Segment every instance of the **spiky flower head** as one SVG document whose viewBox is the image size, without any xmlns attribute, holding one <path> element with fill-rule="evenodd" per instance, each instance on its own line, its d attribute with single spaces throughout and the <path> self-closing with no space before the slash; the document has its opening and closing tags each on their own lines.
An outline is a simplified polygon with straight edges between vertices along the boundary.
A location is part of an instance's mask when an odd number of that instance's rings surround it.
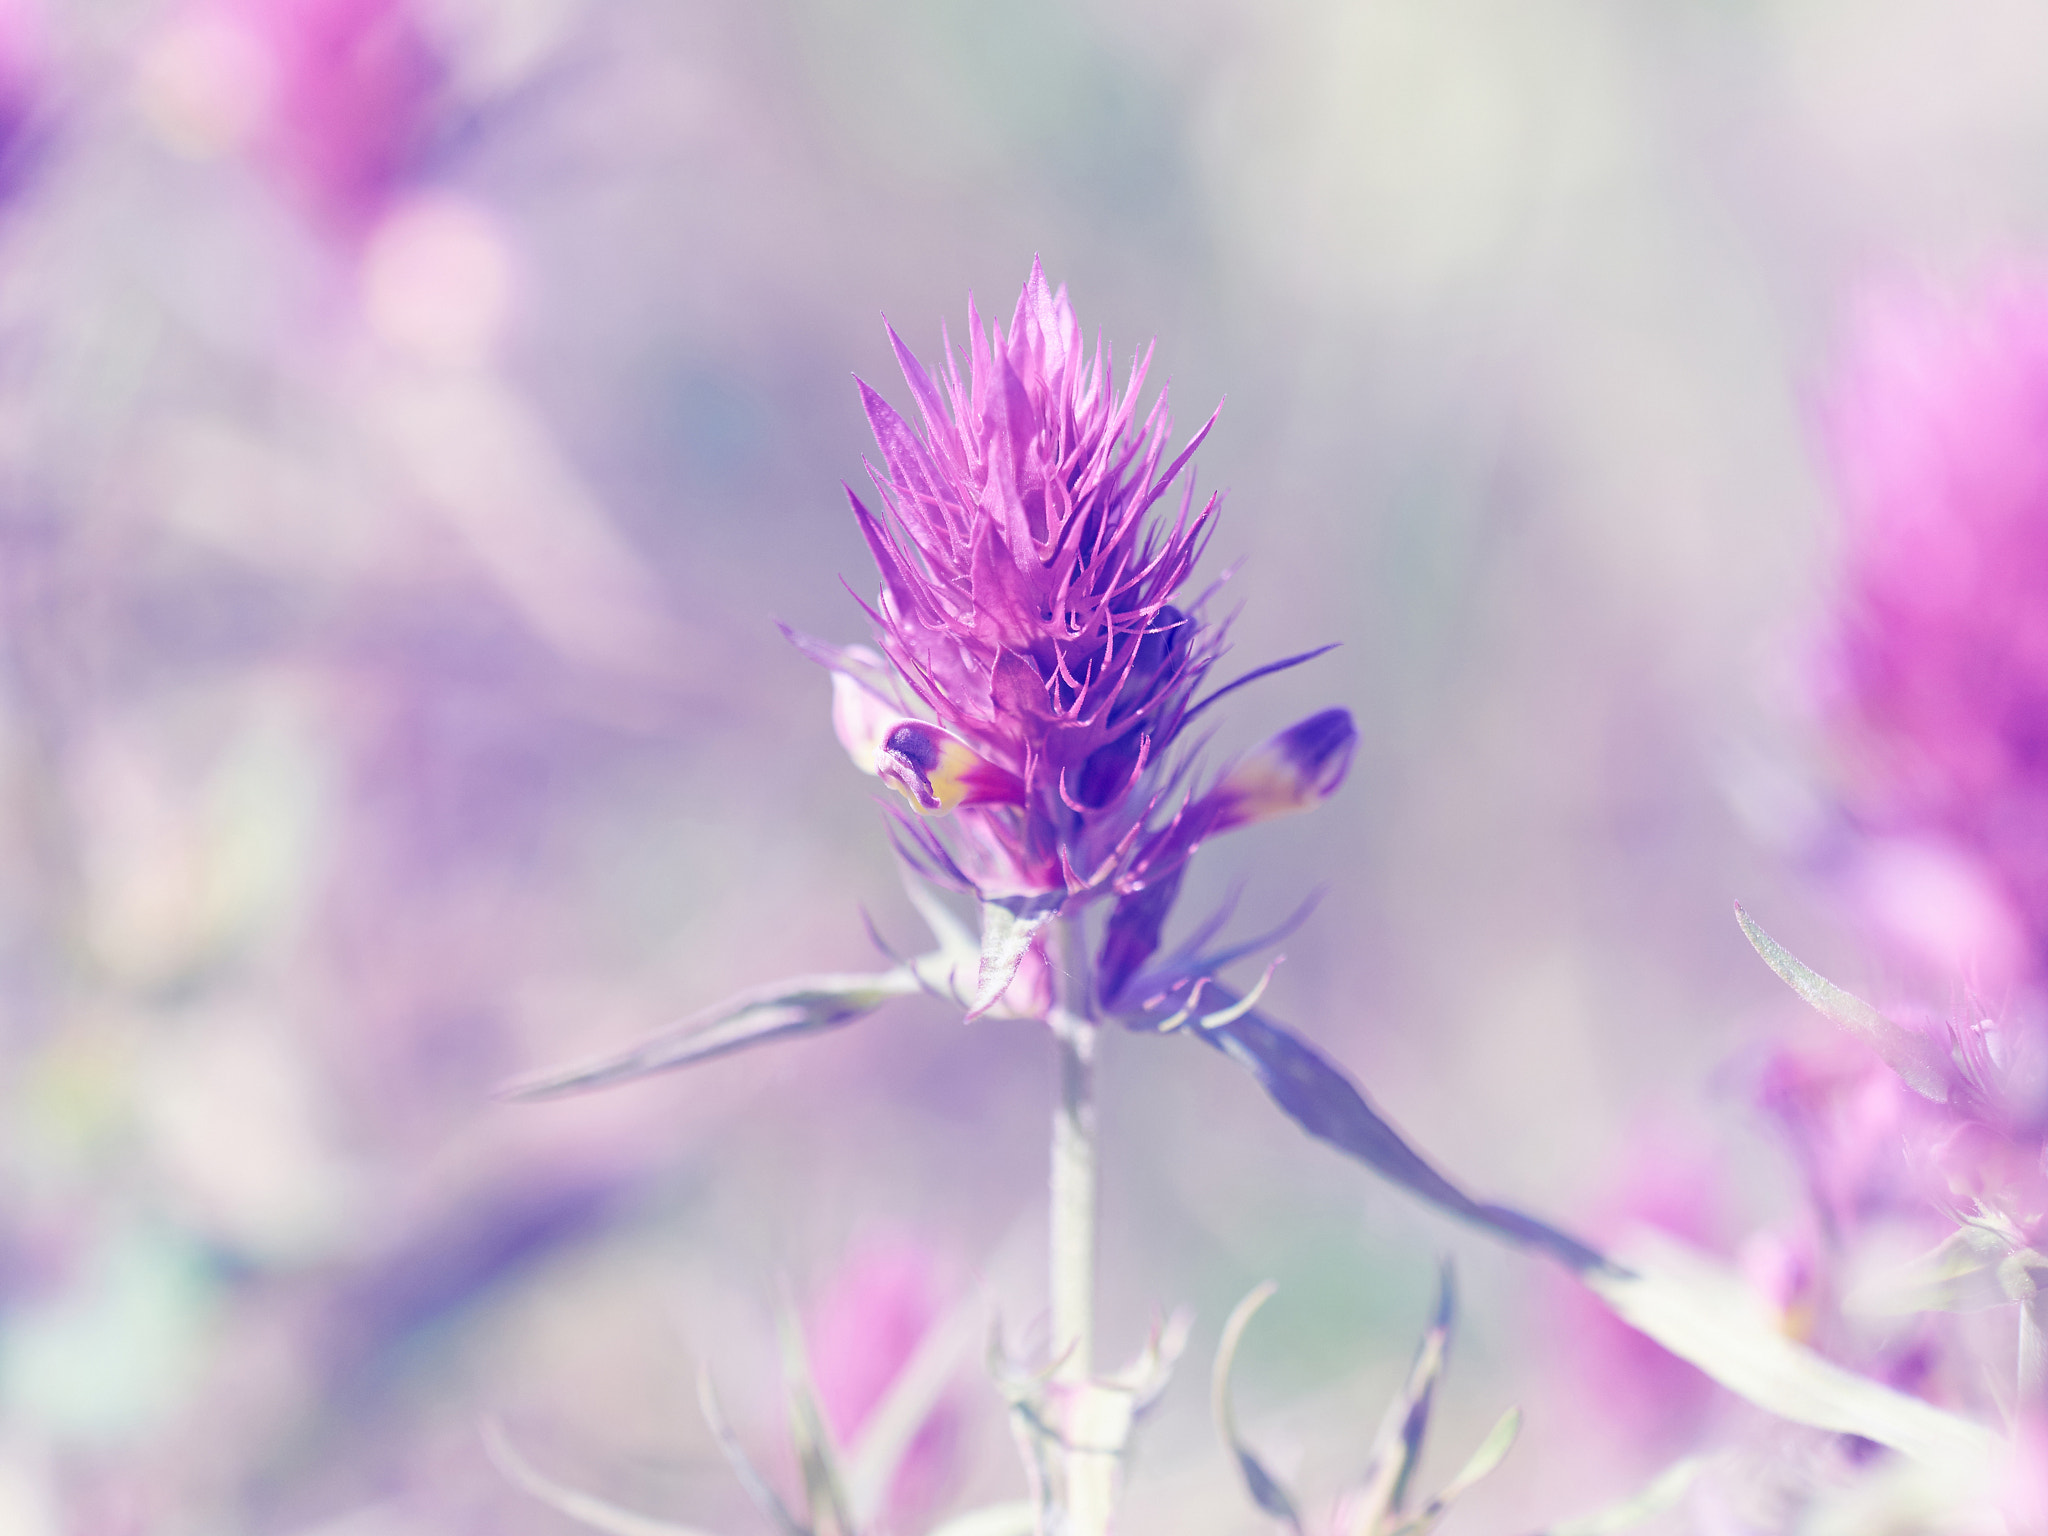
<svg viewBox="0 0 2048 1536">
<path fill-rule="evenodd" d="M 1222 650 L 1222 627 L 1182 592 L 1205 548 L 1222 497 L 1197 500 L 1190 461 L 1215 416 L 1172 458 L 1166 392 L 1139 414 L 1150 348 L 1117 386 L 1109 347 L 1087 348 L 1064 289 L 1052 291 L 1036 261 L 1007 330 L 985 326 L 970 300 L 965 376 L 949 339 L 937 378 L 888 330 L 921 426 L 914 427 L 864 381 L 859 388 L 883 461 L 869 467 L 881 504 L 876 510 L 847 490 L 882 579 L 868 612 L 881 653 L 800 642 L 835 671 L 835 725 L 857 764 L 895 786 L 918 815 L 902 817 L 900 847 L 922 871 L 991 901 L 1059 903 L 1162 886 L 1206 835 L 1320 802 L 1341 780 L 1356 737 L 1348 713 L 1329 710 L 1273 740 L 1196 794 L 1182 733 L 1214 697 L 1194 697 Z"/>
</svg>

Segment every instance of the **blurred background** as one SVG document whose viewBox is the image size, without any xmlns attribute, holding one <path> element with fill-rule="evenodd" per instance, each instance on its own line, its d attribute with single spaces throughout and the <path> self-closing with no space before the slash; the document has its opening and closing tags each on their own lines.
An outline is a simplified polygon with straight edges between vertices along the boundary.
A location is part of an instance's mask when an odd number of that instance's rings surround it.
<svg viewBox="0 0 2048 1536">
<path fill-rule="evenodd" d="M 1190 915 L 1241 882 L 1247 934 L 1323 890 L 1268 998 L 1462 1180 L 1587 1231 L 1647 1210 L 1722 1252 L 1793 1200 L 1790 1165 L 1753 1111 L 1748 1062 L 1791 1007 L 1729 920 L 1732 897 L 1845 983 L 1886 981 L 1789 854 L 1830 792 L 1804 665 L 1837 534 L 1816 415 L 1859 294 L 1874 282 L 1969 282 L 2048 244 L 2048 13 L 2023 3 L 1910 0 L 1358 0 L 977 4 L 967 0 L 0 0 L 0 1530 L 394 1536 L 572 1530 L 490 1467 L 477 1428 L 490 1416 L 549 1474 L 657 1516 L 756 1530 L 694 1407 L 694 1371 L 710 1364 L 745 1440 L 783 1476 L 773 1319 L 786 1296 L 853 1416 L 886 1345 L 985 1288 L 1020 1335 L 1036 1318 L 1049 1055 L 1035 1028 L 908 1002 L 834 1037 L 558 1105 L 494 1102 L 508 1076 L 610 1048 L 756 981 L 872 962 L 863 910 L 894 945 L 918 943 L 873 798 L 831 737 L 826 681 L 774 625 L 855 641 L 873 575 L 840 493 L 870 451 L 850 374 L 904 403 L 880 316 L 929 360 L 970 294 L 1005 319 L 1035 253 L 1122 357 L 1156 336 L 1183 434 L 1229 397 L 1199 474 L 1230 495 L 1213 551 L 1244 607 L 1225 674 L 1332 640 L 1343 649 L 1234 697 L 1217 749 L 1232 752 L 1329 703 L 1356 711 L 1364 741 L 1348 786 L 1322 811 L 1215 844 L 1197 866 Z M 1223 1315 L 1259 1279 L 1281 1282 L 1241 1357 L 1244 1420 L 1276 1466 L 1314 1493 L 1353 1477 L 1427 1311 L 1439 1253 L 1459 1261 L 1467 1320 L 1446 1391 L 1443 1472 L 1515 1401 L 1526 1440 L 1452 1528 L 1523 1529 L 1629 1491 L 1720 1406 L 1680 1371 L 1638 1413 L 1617 1344 L 1538 1266 L 1441 1221 L 1300 1136 L 1226 1062 L 1176 1041 L 1107 1042 L 1104 1352 L 1134 1353 L 1157 1306 L 1195 1307 L 1194 1351 L 1132 1468 L 1127 1529 L 1260 1531 L 1212 1437 L 1202 1381 Z M 964 1501 L 1022 1495 L 1002 1416 L 970 1360 L 898 1496 L 901 1529 Z"/>
</svg>

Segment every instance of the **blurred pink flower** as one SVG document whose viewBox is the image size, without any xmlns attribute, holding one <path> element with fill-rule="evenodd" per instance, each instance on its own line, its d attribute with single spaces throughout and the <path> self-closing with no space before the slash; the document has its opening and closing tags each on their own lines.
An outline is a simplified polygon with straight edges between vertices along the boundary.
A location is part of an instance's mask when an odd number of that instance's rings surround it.
<svg viewBox="0 0 2048 1536">
<path fill-rule="evenodd" d="M 35 134 L 33 130 L 45 67 L 45 42 L 42 6 L 35 0 L 0 0 L 0 197 L 12 192 L 20 182 Z"/>
<path fill-rule="evenodd" d="M 1623 1322 L 1581 1286 L 1559 1275 L 1546 1277 L 1547 1337 L 1556 1351 L 1558 1373 L 1575 1387 L 1584 1421 L 1600 1425 L 1603 1443 L 1642 1469 L 1657 1465 L 1697 1438 L 1720 1392 L 1702 1372 Z M 1721 1248 L 1725 1235 L 1721 1171 L 1709 1148 L 1688 1143 L 1658 1126 L 1638 1125 L 1619 1173 L 1585 1214 L 1585 1230 L 1596 1243 L 1621 1238 L 1633 1229 L 1649 1227 L 1702 1249 Z"/>
<path fill-rule="evenodd" d="M 154 60 L 154 90 L 176 136 L 204 147 L 241 143 L 326 233 L 353 242 L 367 232 L 394 199 L 423 176 L 448 69 L 413 0 L 197 0 L 174 21 Z"/>
<path fill-rule="evenodd" d="M 1965 1229 L 2016 1252 L 2048 1233 L 2048 855 L 2048 279 L 2011 275 L 1962 300 L 1897 290 L 1866 303 L 1827 420 L 1843 515 L 1840 585 L 1822 652 L 1820 707 L 1842 753 L 1850 828 L 1839 870 L 1849 895 L 1893 955 L 1953 979 L 1964 1012 L 1899 1019 L 1884 1059 L 1847 1035 L 1776 1053 L 1761 1076 L 1759 1100 L 1781 1125 L 1806 1181 L 1813 1225 L 1810 1261 L 1787 1275 L 1792 1310 L 1809 1320 L 1815 1346 L 1902 1389 L 1940 1400 L 1979 1391 L 1979 1373 L 1951 1317 L 1913 1305 L 1914 1324 L 1876 1332 L 1843 1312 L 1845 1289 L 1877 1287 L 1848 1310 L 1888 1312 L 1885 1277 L 1870 1270 L 1904 1239 L 1932 1247 Z"/>
<path fill-rule="evenodd" d="M 1874 1219 L 1919 1216 L 1935 1221 L 1937 1191 L 1923 1182 L 1908 1155 L 1908 1145 L 1930 1145 L 1951 1123 L 1941 1108 L 1916 1094 L 1860 1041 L 1832 1035 L 1810 1046 L 1780 1048 L 1767 1062 L 1758 1085 L 1759 1103 L 1777 1120 L 1804 1177 L 1813 1212 L 1826 1242 L 1833 1246 Z"/>
<path fill-rule="evenodd" d="M 905 1238 L 869 1240 L 844 1261 L 810 1312 L 806 1332 L 814 1379 L 830 1428 L 841 1445 L 851 1444 L 946 1308 L 939 1263 L 928 1248 Z M 918 1432 L 892 1483 L 887 1510 L 891 1525 L 900 1528 L 933 1511 L 950 1490 L 958 1471 L 961 1426 L 958 1406 L 943 1398 Z"/>
<path fill-rule="evenodd" d="M 1965 1215 L 1996 1214 L 2030 1239 L 2048 1233 L 2048 1133 L 2033 1086 L 2038 1077 L 2040 1046 L 2032 1034 L 2004 1029 L 1989 1020 L 1923 1027 L 1922 1034 L 1942 1042 L 1951 1074 L 1939 1102 L 1916 1092 L 1859 1042 L 1837 1036 L 1818 1048 L 1780 1050 L 1765 1071 L 1760 1098 L 1782 1124 L 1806 1175 L 1814 1207 L 1830 1239 L 1838 1242 L 1872 1221 L 1939 1217 L 1937 1233 Z"/>
<path fill-rule="evenodd" d="M 1851 811 L 1873 840 L 1852 878 L 1873 917 L 1896 937 L 1984 987 L 2048 980 L 2048 281 L 2010 278 L 1965 303 L 1897 292 L 1867 304 L 1827 419 L 1844 516 L 1842 575 L 1828 651 L 1823 703 L 1849 760 Z"/>
</svg>

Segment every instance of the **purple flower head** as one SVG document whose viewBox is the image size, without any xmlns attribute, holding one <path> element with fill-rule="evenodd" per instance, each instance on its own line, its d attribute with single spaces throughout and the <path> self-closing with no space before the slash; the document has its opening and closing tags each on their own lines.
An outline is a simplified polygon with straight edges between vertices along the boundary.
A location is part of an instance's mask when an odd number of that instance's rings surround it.
<svg viewBox="0 0 2048 1536">
<path fill-rule="evenodd" d="M 1204 550 L 1222 497 L 1197 502 L 1190 462 L 1215 416 L 1170 460 L 1166 394 L 1139 415 L 1149 348 L 1116 389 L 1109 348 L 1087 349 L 1064 290 L 1052 291 L 1035 261 L 1007 332 L 983 325 L 971 302 L 965 377 L 949 341 L 938 380 L 888 331 L 922 426 L 917 430 L 863 381 L 860 392 L 884 462 L 871 468 L 882 510 L 847 493 L 882 576 L 879 596 L 867 609 L 881 653 L 800 644 L 835 670 L 835 726 L 856 763 L 896 787 L 918 815 L 899 818 L 905 855 L 927 873 L 989 901 L 1059 902 L 1161 887 L 1207 835 L 1321 802 L 1342 780 L 1356 736 L 1348 713 L 1329 710 L 1277 737 L 1200 794 L 1189 791 L 1190 756 L 1175 745 L 1208 701 L 1194 696 L 1223 649 L 1223 628 L 1182 592 Z"/>
<path fill-rule="evenodd" d="M 1879 1224 L 1922 1224 L 1935 1234 L 1959 1221 L 1990 1220 L 2032 1242 L 2048 1236 L 2048 1133 L 2039 1088 L 2043 1064 L 2038 1042 L 2030 1032 L 2004 1029 L 1987 1019 L 1953 1024 L 1927 1020 L 1908 1027 L 1943 1065 L 1939 1081 L 1917 1090 L 1862 1043 L 1837 1035 L 1814 1047 L 1780 1049 L 1769 1059 L 1759 1085 L 1761 1105 L 1780 1123 L 1805 1176 L 1811 1204 L 1825 1238 L 1841 1248 Z"/>
<path fill-rule="evenodd" d="M 1845 526 L 1840 589 L 1827 642 L 1823 704 L 1844 756 L 1855 837 L 1846 864 L 1850 889 L 1865 914 L 1903 949 L 1996 999 L 1958 1020 L 1924 1019 L 1898 1027 L 1888 1069 L 1846 1042 L 1827 1054 L 1785 1052 L 1770 1070 L 1765 1093 L 1800 1155 L 1825 1232 L 1845 1240 L 1874 1221 L 1935 1213 L 1955 1221 L 1987 1214 L 2030 1237 L 2048 1230 L 2048 1032 L 2040 1026 L 2048 1000 L 2048 282 L 2008 278 L 1965 302 L 1896 292 L 1866 306 L 1828 421 Z"/>
<path fill-rule="evenodd" d="M 1806 1182 L 1808 1197 L 1823 1235 L 1835 1245 L 1874 1221 L 1918 1218 L 1931 1223 L 1938 1213 L 1937 1191 L 1915 1175 L 1908 1148 L 1936 1140 L 1950 1121 L 1943 1108 L 1916 1094 L 1861 1042 L 1829 1036 L 1811 1046 L 1778 1048 L 1766 1062 L 1757 1085 L 1759 1105 L 1778 1122 Z"/>
<path fill-rule="evenodd" d="M 1828 651 L 1827 708 L 1847 750 L 1852 812 L 1870 838 L 1855 881 L 1878 920 L 1930 959 L 1966 966 L 1980 985 L 2048 984 L 2048 282 L 2009 280 L 1965 304 L 1898 294 L 1868 306 L 1828 420 L 1845 524 L 1841 590 Z"/>
</svg>

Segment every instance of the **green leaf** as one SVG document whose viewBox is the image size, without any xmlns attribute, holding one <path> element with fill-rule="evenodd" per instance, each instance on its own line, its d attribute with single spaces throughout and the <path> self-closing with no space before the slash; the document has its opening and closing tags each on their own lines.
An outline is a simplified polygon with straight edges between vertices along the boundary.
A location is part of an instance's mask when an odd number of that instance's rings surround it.
<svg viewBox="0 0 2048 1536">
<path fill-rule="evenodd" d="M 1832 1021 L 1865 1039 L 1908 1085 L 1933 1102 L 1945 1102 L 1948 1096 L 1949 1064 L 1945 1053 L 1933 1040 L 1895 1024 L 1868 1003 L 1825 979 L 1791 955 L 1755 922 L 1737 902 L 1734 907 L 1739 925 L 1760 956 L 1802 999 Z"/>
<path fill-rule="evenodd" d="M 1859 1435 L 1917 1459 L 1948 1466 L 1979 1467 L 1991 1456 L 1995 1441 L 1985 1428 L 1833 1364 L 1783 1335 L 1775 1314 L 1740 1277 L 1658 1235 L 1644 1233 L 1636 1250 L 1625 1255 L 1629 1270 L 1592 1270 L 1580 1276 L 1622 1319 L 1740 1395 L 1783 1418 L 1838 1433 Z"/>
<path fill-rule="evenodd" d="M 1500 1419 L 1452 1480 L 1420 1510 L 1414 1518 L 1396 1527 L 1390 1536 L 1425 1536 L 1434 1530 L 1457 1499 L 1498 1467 L 1505 1458 L 1518 1436 L 1522 1417 L 1519 1408 L 1511 1408 Z"/>
<path fill-rule="evenodd" d="M 1179 1031 L 1218 1051 L 1249 1070 L 1277 1107 L 1305 1131 L 1422 1199 L 1513 1244 L 1545 1251 L 1577 1273 L 1606 1264 L 1606 1260 L 1586 1243 L 1514 1208 L 1478 1201 L 1445 1176 L 1411 1146 L 1346 1073 L 1293 1031 L 1254 1010 L 1241 1009 L 1235 994 L 1221 987 L 1209 989 L 1218 1009 L 1204 1017 L 1199 1028 Z M 1125 1028 L 1157 1032 L 1166 1002 L 1149 1012 L 1141 1010 L 1121 1016 Z"/>
<path fill-rule="evenodd" d="M 1043 895 L 990 899 L 982 903 L 983 932 L 976 995 L 967 1015 L 970 1021 L 988 1012 L 1003 997 L 1037 934 L 1057 915 L 1064 897 L 1063 892 Z"/>
<path fill-rule="evenodd" d="M 856 1528 L 839 1468 L 837 1451 L 819 1405 L 800 1326 L 792 1311 L 784 1308 L 778 1326 L 792 1441 L 803 1478 L 813 1530 L 820 1536 L 850 1536 Z"/>
<path fill-rule="evenodd" d="M 1234 1456 L 1249 1495 L 1258 1508 L 1280 1520 L 1298 1535 L 1303 1530 L 1296 1504 L 1283 1485 L 1269 1472 L 1244 1440 L 1237 1425 L 1229 1381 L 1241 1339 L 1253 1316 L 1278 1289 L 1270 1279 L 1253 1289 L 1230 1314 L 1222 1334 L 1212 1374 L 1212 1409 L 1219 1432 Z"/>
<path fill-rule="evenodd" d="M 529 1078 L 502 1089 L 500 1096 L 517 1101 L 536 1101 L 578 1093 L 702 1062 L 761 1044 L 823 1032 L 850 1024 L 891 1000 L 945 983 L 951 972 L 942 955 L 934 954 L 881 973 L 816 975 L 794 979 L 750 991 L 680 1021 L 623 1052 Z"/>
<path fill-rule="evenodd" d="M 531 1101 L 573 1094 L 713 1059 L 758 1045 L 835 1029 L 851 1023 L 896 998 L 923 991 L 958 998 L 961 975 L 978 951 L 963 925 L 929 891 L 912 881 L 909 896 L 940 947 L 880 973 L 811 975 L 752 989 L 664 1028 L 626 1051 L 517 1082 L 499 1091 L 502 1098 Z"/>
<path fill-rule="evenodd" d="M 1405 1507 L 1409 1485 L 1423 1448 L 1435 1390 L 1445 1366 L 1455 1321 L 1456 1297 L 1453 1269 L 1447 1260 L 1440 1265 L 1438 1296 L 1432 1320 L 1422 1337 L 1403 1388 L 1388 1407 L 1370 1452 L 1364 1484 L 1352 1504 L 1356 1512 L 1350 1526 L 1353 1532 L 1374 1532 Z"/>
<path fill-rule="evenodd" d="M 562 1485 L 541 1474 L 516 1451 L 498 1421 L 486 1419 L 479 1427 L 487 1455 L 497 1469 L 514 1485 L 578 1523 L 611 1536 L 710 1536 L 699 1528 L 681 1525 L 632 1512 L 589 1494 Z"/>
<path fill-rule="evenodd" d="M 1984 1428 L 1843 1370 L 1787 1339 L 1740 1280 L 1692 1262 L 1671 1273 L 1635 1272 L 1570 1235 L 1511 1207 L 1477 1201 L 1417 1153 L 1341 1070 L 1293 1033 L 1253 1010 L 1219 1028 L 1197 1030 L 1193 1036 L 1250 1069 L 1277 1106 L 1304 1130 L 1431 1203 L 1520 1246 L 1537 1249 L 1560 1261 L 1628 1323 L 1758 1406 L 1796 1422 L 1861 1436 L 1915 1457 L 1972 1467 L 1980 1465 L 1992 1441 Z M 1151 1028 L 1142 1011 L 1122 1018 L 1128 1028 Z"/>
</svg>

